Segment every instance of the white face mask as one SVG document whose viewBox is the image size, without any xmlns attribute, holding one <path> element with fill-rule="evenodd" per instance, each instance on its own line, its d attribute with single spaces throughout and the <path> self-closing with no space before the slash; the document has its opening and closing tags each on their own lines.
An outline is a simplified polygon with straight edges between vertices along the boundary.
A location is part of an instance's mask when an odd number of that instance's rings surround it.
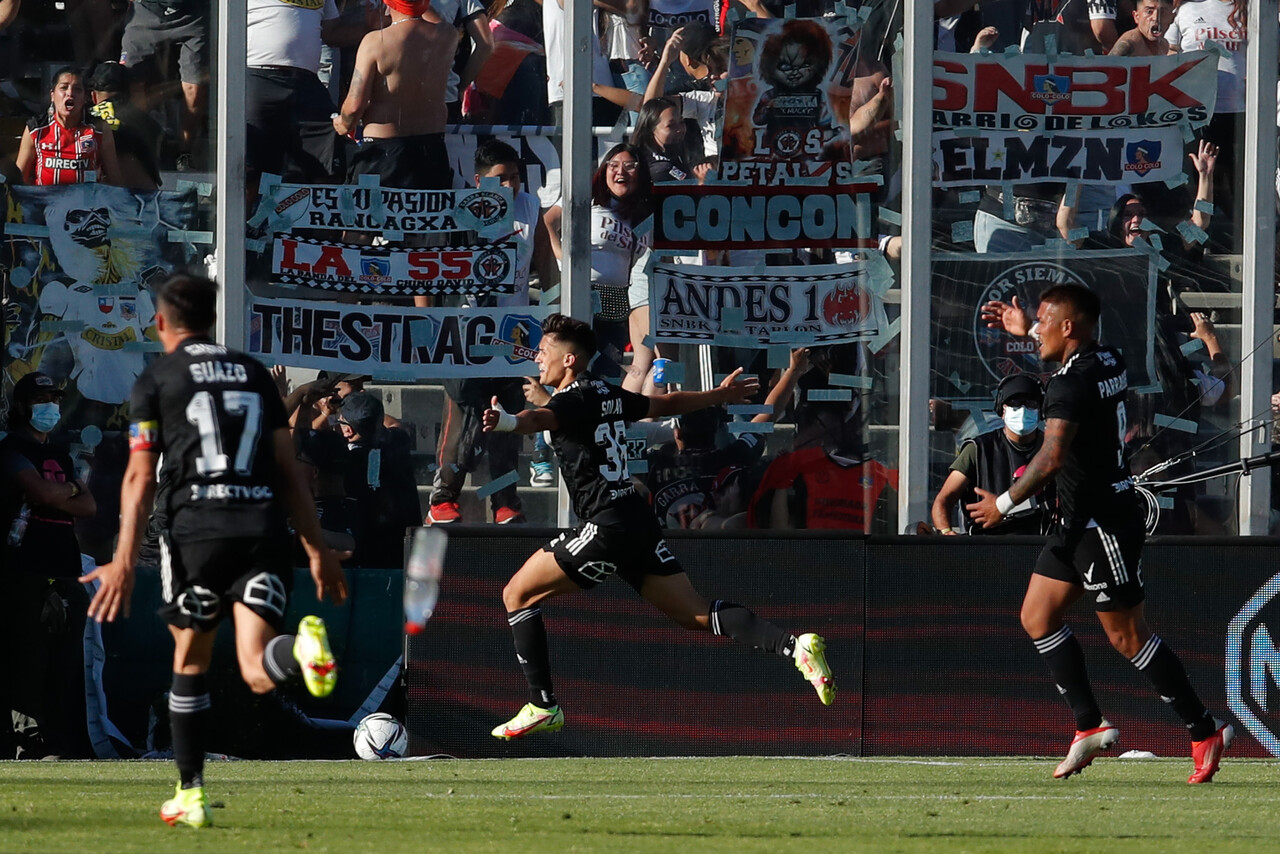
<svg viewBox="0 0 1280 854">
<path fill-rule="evenodd" d="M 52 430 L 58 423 L 60 419 L 60 407 L 58 403 L 47 402 L 32 405 L 32 413 L 30 421 L 31 426 L 35 431 L 46 433 Z"/>
<path fill-rule="evenodd" d="M 1035 431 L 1039 423 L 1039 411 L 1034 408 L 1005 406 L 1003 412 L 1002 418 L 1005 425 L 1008 429 L 1020 437 L 1029 435 Z"/>
</svg>

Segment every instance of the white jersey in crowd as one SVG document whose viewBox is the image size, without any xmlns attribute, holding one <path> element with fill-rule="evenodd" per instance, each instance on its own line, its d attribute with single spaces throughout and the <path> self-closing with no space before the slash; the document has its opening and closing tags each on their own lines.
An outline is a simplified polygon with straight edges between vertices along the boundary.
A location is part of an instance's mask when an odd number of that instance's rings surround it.
<svg viewBox="0 0 1280 854">
<path fill-rule="evenodd" d="M 45 286 L 40 295 L 39 306 L 41 313 L 69 322 L 83 322 L 83 330 L 65 332 L 75 363 L 71 376 L 76 381 L 79 392 L 88 399 L 109 404 L 118 404 L 127 401 L 134 382 L 145 367 L 144 353 L 126 346 L 144 341 L 144 331 L 153 325 L 155 312 L 150 294 L 141 288 L 133 295 L 100 296 L 91 284 L 75 282 L 68 284 L 54 282 Z"/>
<path fill-rule="evenodd" d="M 682 118 L 695 120 L 699 125 L 703 146 L 703 152 L 706 157 L 718 156 L 719 150 L 717 135 L 717 112 L 721 105 L 721 99 L 718 92 L 701 90 L 691 90 L 681 93 L 682 109 Z"/>
<path fill-rule="evenodd" d="M 1229 0 L 1184 0 L 1175 13 L 1173 22 L 1165 36 L 1170 43 L 1184 52 L 1203 50 L 1209 40 L 1216 42 L 1228 52 L 1227 56 L 1218 58 L 1218 86 L 1215 113 L 1238 113 L 1244 110 L 1247 37 L 1245 26 L 1234 27 L 1228 19 L 1234 5 Z"/>
<path fill-rule="evenodd" d="M 516 253 L 515 287 L 512 294 L 497 296 L 496 302 L 499 307 L 516 306 L 524 306 L 529 304 L 529 274 L 535 243 L 536 225 L 540 218 L 540 209 L 537 197 L 522 190 L 514 199 L 514 221 L 515 233 L 511 239 L 516 243 Z"/>
<path fill-rule="evenodd" d="M 630 285 L 632 268 L 643 249 L 647 247 L 650 239 L 649 233 L 638 239 L 629 223 L 609 207 L 593 205 L 591 209 L 591 284 L 625 288 Z"/>
<path fill-rule="evenodd" d="M 247 65 L 252 66 L 283 66 L 304 69 L 316 74 L 319 70 L 321 46 L 321 22 L 338 18 L 335 0 L 247 0 Z"/>
<path fill-rule="evenodd" d="M 461 33 L 465 32 L 465 25 L 467 21 L 486 11 L 485 6 L 478 0 L 432 0 L 431 7 L 441 19 L 447 23 L 452 23 Z M 452 65 L 446 87 L 445 104 L 457 102 L 460 97 L 459 89 L 460 77 Z"/>
<path fill-rule="evenodd" d="M 565 13 L 558 0 L 543 0 L 542 9 L 544 44 L 547 68 L 548 104 L 554 104 L 564 102 L 564 47 Z M 593 53 L 592 72 L 592 82 L 601 85 L 610 86 L 614 85 L 608 61 L 605 57 L 600 45 L 597 17 L 593 12 L 591 16 L 593 37 L 591 41 Z M 584 10 L 591 9 L 588 5 Z"/>
</svg>

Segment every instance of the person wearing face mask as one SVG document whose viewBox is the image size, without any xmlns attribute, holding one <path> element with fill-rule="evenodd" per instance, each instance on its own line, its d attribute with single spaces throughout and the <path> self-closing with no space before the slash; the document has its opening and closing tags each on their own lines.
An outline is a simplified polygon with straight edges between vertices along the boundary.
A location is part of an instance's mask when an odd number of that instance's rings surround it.
<svg viewBox="0 0 1280 854">
<path fill-rule="evenodd" d="M 15 383 L 8 435 L 0 443 L 0 475 L 5 483 L 0 498 L 7 538 L 2 546 L 7 587 L 0 616 L 7 643 L 5 659 L 12 669 L 3 681 L 10 692 L 9 702 L 0 704 L 0 714 L 11 716 L 17 758 L 90 756 L 84 712 L 82 635 L 88 599 L 77 580 L 81 570 L 80 548 L 72 525 L 75 519 L 94 515 L 97 505 L 84 483 L 78 480 L 66 445 L 49 439 L 59 420 L 62 391 L 49 375 L 33 371 Z"/>
<path fill-rule="evenodd" d="M 933 502 L 931 514 L 934 527 L 944 535 L 961 533 L 952 527 L 953 514 L 957 503 L 969 504 L 977 500 L 976 487 L 999 494 L 1008 489 L 1040 448 L 1043 436 L 1040 426 L 1040 411 L 1043 400 L 1043 388 L 1036 378 L 1028 374 L 1014 374 L 1001 379 L 995 395 L 995 407 L 1003 422 L 1002 428 L 984 433 L 966 440 L 951 467 L 947 478 Z M 1051 491 L 1029 499 L 1006 516 L 1004 523 L 988 531 L 976 526 L 967 515 L 963 516 L 964 528 L 974 534 L 1042 534 L 1052 518 L 1052 503 Z"/>
</svg>

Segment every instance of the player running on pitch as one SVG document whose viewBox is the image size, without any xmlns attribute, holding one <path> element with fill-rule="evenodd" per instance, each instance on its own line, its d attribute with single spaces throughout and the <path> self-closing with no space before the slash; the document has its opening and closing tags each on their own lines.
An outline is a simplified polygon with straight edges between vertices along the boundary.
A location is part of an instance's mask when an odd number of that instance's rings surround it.
<svg viewBox="0 0 1280 854">
<path fill-rule="evenodd" d="M 156 325 L 166 355 L 152 363 L 137 380 L 131 398 L 130 456 L 122 487 L 119 539 L 114 559 L 81 579 L 101 581 L 87 612 L 100 622 L 128 614 L 135 566 L 155 491 L 157 461 L 161 459 L 168 483 L 168 528 L 161 536 L 163 610 L 175 642 L 174 671 L 169 703 L 173 750 L 180 777 L 175 796 L 164 803 L 159 814 L 168 824 L 206 827 L 212 823 L 202 777 L 211 705 L 206 680 L 218 624 L 229 612 L 234 621 L 239 670 L 253 692 L 268 693 L 285 680 L 300 673 L 313 696 L 328 696 L 337 680 L 323 620 L 304 616 L 295 635 L 280 635 L 292 574 L 292 540 L 286 527 L 286 510 L 306 549 L 318 599 L 327 594 L 338 605 L 346 598 L 346 585 L 337 555 L 324 546 L 312 499 L 294 472 L 295 455 L 282 402 L 266 368 L 249 356 L 214 343 L 209 336 L 215 317 L 217 285 L 205 278 L 177 275 L 165 282 L 158 292 Z"/>
<path fill-rule="evenodd" d="M 564 727 L 565 716 L 553 692 L 546 632 L 539 607 L 544 600 L 594 586 L 616 574 L 683 628 L 720 634 L 791 659 L 825 704 L 831 705 L 836 689 L 824 656 L 825 640 L 813 633 L 794 636 L 770 624 L 739 604 L 718 600 L 709 603 L 694 588 L 677 559 L 669 551 L 654 513 L 632 484 L 627 467 L 625 431 L 627 421 L 686 413 L 708 406 L 745 401 L 759 388 L 756 378 L 740 378 L 741 368 L 726 378 L 717 389 L 700 392 L 676 392 L 652 398 L 617 388 L 585 372 L 597 346 L 589 324 L 555 313 L 544 320 L 538 352 L 539 381 L 558 390 L 544 407 L 511 415 L 500 409 L 496 397 L 484 415 L 484 429 L 525 433 L 548 431 L 581 526 L 561 535 L 529 558 L 504 587 L 503 597 L 517 655 L 530 686 L 531 700 L 512 719 L 492 730 L 496 738 L 511 739 Z"/>
<path fill-rule="evenodd" d="M 1211 716 L 1198 698 L 1176 653 L 1149 630 L 1143 615 L 1144 590 L 1140 559 L 1146 531 L 1125 456 L 1127 374 L 1124 359 L 1116 349 L 1098 344 L 1094 335 L 1102 306 L 1094 293 L 1079 285 L 1060 285 L 1043 292 L 1033 327 L 1018 302 L 989 301 L 981 311 L 989 326 L 1038 340 L 1040 359 L 1063 364 L 1048 382 L 1043 407 L 1045 422 L 1043 444 L 1018 481 L 1000 496 L 978 489 L 979 501 L 966 507 L 975 521 L 990 529 L 1012 508 L 1055 479 L 1063 522 L 1040 553 L 1023 602 L 1021 620 L 1076 718 L 1077 731 L 1067 755 L 1053 773 L 1059 779 L 1084 770 L 1098 753 L 1117 743 L 1119 730 L 1103 718 L 1092 691 L 1081 647 L 1063 620 L 1067 609 L 1087 592 L 1113 646 L 1144 674 L 1187 727 L 1195 766 L 1188 783 L 1210 782 L 1234 736 L 1233 727 Z"/>
</svg>

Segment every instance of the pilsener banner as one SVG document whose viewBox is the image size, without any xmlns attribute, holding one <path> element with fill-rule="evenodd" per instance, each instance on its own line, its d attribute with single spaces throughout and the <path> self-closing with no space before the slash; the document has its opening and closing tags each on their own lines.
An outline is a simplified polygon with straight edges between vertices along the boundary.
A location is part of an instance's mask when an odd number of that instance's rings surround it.
<svg viewBox="0 0 1280 854">
<path fill-rule="evenodd" d="M 1141 391 L 1158 383 L 1154 364 L 1156 263 L 1153 255 L 1132 248 L 1083 252 L 1069 251 L 1056 258 L 1042 252 L 998 254 L 940 253 L 934 255 L 931 335 L 933 355 L 930 397 L 952 400 L 977 400 L 989 404 L 999 379 L 1014 373 L 1031 373 L 1046 381 L 1059 366 L 1041 363 L 1034 340 L 987 327 L 981 316 L 981 307 L 991 299 L 1011 303 L 1015 296 L 1033 318 L 1042 292 L 1059 283 L 1083 285 L 1101 296 L 1102 312 L 1098 332 L 1100 342 L 1119 348 L 1126 359 L 1129 389 Z"/>
<path fill-rule="evenodd" d="M 933 107 L 935 186 L 947 187 L 968 184 L 1078 180 L 1108 183 L 1137 180 L 1164 180 L 1183 171 L 1182 144 L 1213 116 L 1217 92 L 1217 55 L 1207 50 L 1160 57 L 1065 56 L 978 54 L 936 54 L 934 62 Z"/>
<path fill-rule="evenodd" d="M 514 287 L 515 245 L 510 243 L 469 246 L 400 248 L 352 245 L 283 235 L 275 238 L 271 272 L 272 283 L 375 296 L 399 296 L 486 293 L 511 293 Z"/>
<path fill-rule="evenodd" d="M 534 362 L 541 333 L 541 322 L 554 309 L 542 307 L 476 309 L 363 306 L 252 297 L 246 306 L 247 352 L 271 364 L 369 374 L 390 379 L 529 376 L 538 372 Z"/>
<path fill-rule="evenodd" d="M 882 298 L 864 283 L 863 261 L 852 264 L 779 267 L 757 269 L 654 263 L 651 274 L 651 326 L 658 341 L 711 342 L 726 346 L 764 347 L 771 343 L 806 344 L 835 343 L 875 338 L 888 324 Z"/>
<path fill-rule="evenodd" d="M 403 234 L 438 234 L 475 230 L 482 238 L 493 239 L 509 236 L 513 229 L 512 192 L 504 187 L 454 190 L 404 190 L 362 185 L 302 185 L 281 183 L 266 186 L 257 211 L 249 224 L 256 227 L 265 223 L 270 232 L 289 232 L 296 228 L 348 229 L 397 237 Z"/>
</svg>

